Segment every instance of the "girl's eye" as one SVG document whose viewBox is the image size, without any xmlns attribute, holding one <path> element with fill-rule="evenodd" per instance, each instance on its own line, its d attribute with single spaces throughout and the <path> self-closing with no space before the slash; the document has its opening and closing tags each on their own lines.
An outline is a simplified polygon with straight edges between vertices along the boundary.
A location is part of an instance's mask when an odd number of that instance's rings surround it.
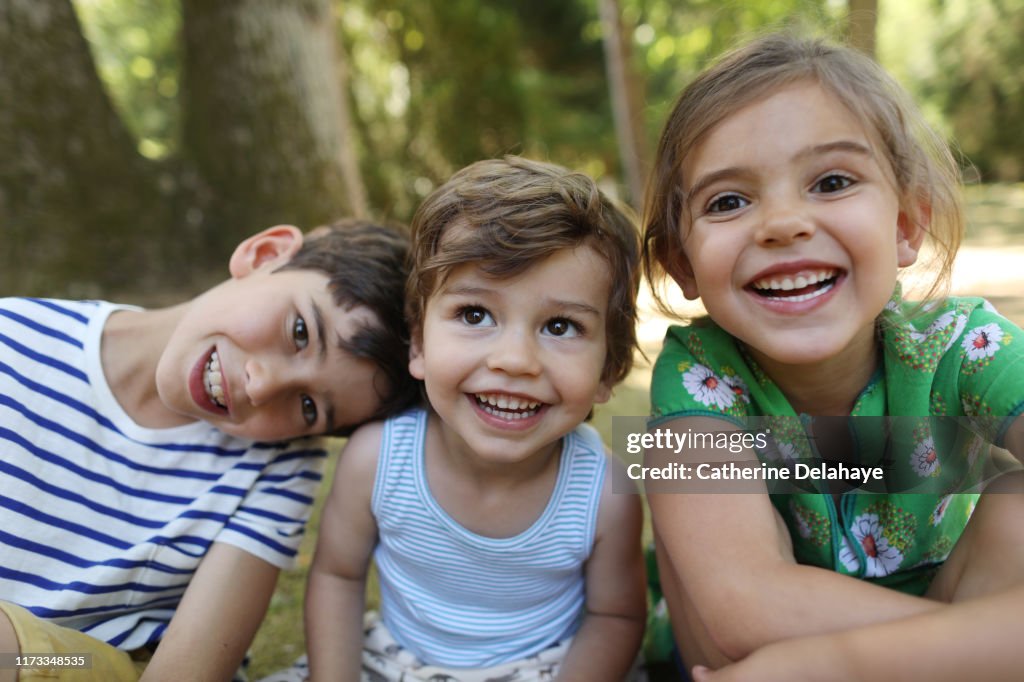
<svg viewBox="0 0 1024 682">
<path fill-rule="evenodd" d="M 468 325 L 473 326 L 489 326 L 493 324 L 491 316 L 486 309 L 476 306 L 469 306 L 462 308 L 459 312 L 459 318 Z"/>
<path fill-rule="evenodd" d="M 837 174 L 831 174 L 822 178 L 815 183 L 813 190 L 822 193 L 831 193 L 838 192 L 851 186 L 854 181 L 850 178 L 846 176 Z"/>
<path fill-rule="evenodd" d="M 301 350 L 307 347 L 309 341 L 308 334 L 308 330 L 305 321 L 301 316 L 297 316 L 293 325 L 292 334 L 295 345 L 297 349 Z"/>
<path fill-rule="evenodd" d="M 318 412 L 315 402 L 307 395 L 304 394 L 300 396 L 301 410 L 302 416 L 307 426 L 312 426 L 317 422 Z"/>
<path fill-rule="evenodd" d="M 566 318 L 555 318 L 546 323 L 544 329 L 545 333 L 557 337 L 574 337 L 579 335 L 582 331 L 579 325 Z"/>
<path fill-rule="evenodd" d="M 707 207 L 707 212 L 712 214 L 719 213 L 726 213 L 738 210 L 748 205 L 749 201 L 737 194 L 723 194 L 715 197 L 710 201 Z"/>
</svg>

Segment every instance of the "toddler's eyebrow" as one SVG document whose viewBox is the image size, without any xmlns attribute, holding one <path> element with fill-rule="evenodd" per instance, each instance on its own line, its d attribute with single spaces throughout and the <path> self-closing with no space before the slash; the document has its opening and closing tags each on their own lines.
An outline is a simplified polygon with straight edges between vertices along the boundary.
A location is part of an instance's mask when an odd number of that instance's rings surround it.
<svg viewBox="0 0 1024 682">
<path fill-rule="evenodd" d="M 586 303 L 571 300 L 561 299 L 544 299 L 545 304 L 562 309 L 568 309 L 579 313 L 600 316 L 601 312 L 598 308 Z M 447 295 L 477 297 L 492 293 L 492 290 L 484 287 L 470 286 L 456 286 L 444 289 L 441 293 Z"/>
<path fill-rule="evenodd" d="M 492 289 L 476 286 L 446 286 L 438 292 L 441 295 L 468 296 L 472 297 L 476 296 L 480 296 L 491 293 Z"/>
<path fill-rule="evenodd" d="M 557 299 L 553 299 L 549 302 L 555 307 L 562 309 L 567 309 L 582 314 L 600 317 L 601 313 L 599 309 L 591 305 L 585 303 L 573 301 Z"/>
</svg>

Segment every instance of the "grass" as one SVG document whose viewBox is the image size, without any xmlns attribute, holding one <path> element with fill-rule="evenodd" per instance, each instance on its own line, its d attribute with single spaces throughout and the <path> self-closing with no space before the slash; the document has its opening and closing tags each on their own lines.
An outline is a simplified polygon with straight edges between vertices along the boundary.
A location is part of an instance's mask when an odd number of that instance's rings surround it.
<svg viewBox="0 0 1024 682">
<path fill-rule="evenodd" d="M 1024 327 L 1024 299 L 1019 295 L 1024 288 L 1024 229 L 1024 184 L 1012 185 L 985 185 L 970 187 L 965 191 L 968 217 L 967 252 L 963 253 L 953 277 L 953 292 L 988 296 L 1003 313 Z M 287 666 L 304 651 L 304 638 L 302 630 L 302 606 L 306 576 L 312 555 L 326 484 L 321 489 L 306 536 L 300 549 L 297 569 L 281 574 L 267 617 L 256 637 L 252 651 L 250 677 L 255 680 L 276 670 Z M 650 375 L 649 362 L 639 359 L 633 373 L 618 387 L 609 403 L 596 407 L 592 422 L 607 442 L 611 443 L 611 416 L 642 416 L 648 413 L 649 404 L 647 391 Z M 654 360 L 666 320 L 647 314 L 640 336 L 643 348 L 649 358 Z M 331 454 L 324 480 L 329 481 L 341 442 L 331 443 Z M 376 604 L 375 583 L 368 591 L 368 607 Z"/>
</svg>

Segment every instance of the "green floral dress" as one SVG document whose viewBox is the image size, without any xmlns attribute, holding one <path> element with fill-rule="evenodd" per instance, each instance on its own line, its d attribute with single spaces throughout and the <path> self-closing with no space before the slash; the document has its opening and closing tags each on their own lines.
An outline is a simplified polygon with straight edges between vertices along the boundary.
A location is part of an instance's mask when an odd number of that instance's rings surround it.
<svg viewBox="0 0 1024 682">
<path fill-rule="evenodd" d="M 885 464 L 888 486 L 884 493 L 854 489 L 839 495 L 828 494 L 823 484 L 815 491 L 770 495 L 789 528 L 797 561 L 878 583 L 913 594 L 923 594 L 964 529 L 977 500 L 977 494 L 964 492 L 978 479 L 989 444 L 1001 445 L 1007 426 L 1024 410 L 1024 333 L 980 298 L 949 298 L 910 316 L 912 306 L 901 301 L 898 289 L 877 322 L 884 360 L 857 400 L 851 416 L 877 419 L 848 419 L 858 463 Z M 762 461 L 810 460 L 817 457 L 806 427 L 814 418 L 796 414 L 782 393 L 735 340 L 706 317 L 685 326 L 671 326 L 655 367 L 652 383 L 652 427 L 681 416 L 714 416 L 743 426 L 748 417 L 772 418 L 773 445 L 757 454 Z M 960 418 L 952 420 L 928 419 L 936 416 Z M 897 417 L 880 426 L 882 417 Z"/>
</svg>

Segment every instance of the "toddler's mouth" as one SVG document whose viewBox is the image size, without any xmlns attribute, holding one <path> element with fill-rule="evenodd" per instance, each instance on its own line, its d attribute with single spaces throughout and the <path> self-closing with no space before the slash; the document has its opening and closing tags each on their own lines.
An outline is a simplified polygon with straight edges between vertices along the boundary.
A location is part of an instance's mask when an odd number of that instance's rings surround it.
<svg viewBox="0 0 1024 682">
<path fill-rule="evenodd" d="M 538 413 L 543 403 L 529 399 L 503 394 L 473 394 L 479 408 L 491 415 L 503 419 L 510 420 L 525 419 L 533 416 Z"/>
<path fill-rule="evenodd" d="M 761 297 L 783 300 L 791 302 L 800 302 L 810 300 L 826 293 L 832 289 L 841 274 L 837 269 L 826 268 L 815 270 L 806 270 L 793 274 L 768 276 L 759 278 L 749 284 L 748 288 Z"/>
</svg>

